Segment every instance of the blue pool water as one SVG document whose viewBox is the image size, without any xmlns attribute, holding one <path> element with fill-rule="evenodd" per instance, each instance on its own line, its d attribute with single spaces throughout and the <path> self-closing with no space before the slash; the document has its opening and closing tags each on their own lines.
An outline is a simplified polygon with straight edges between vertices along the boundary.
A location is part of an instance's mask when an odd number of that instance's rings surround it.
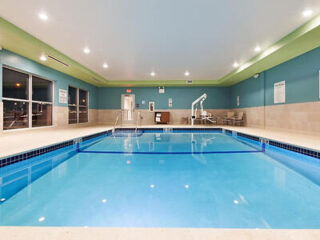
<svg viewBox="0 0 320 240">
<path fill-rule="evenodd" d="M 142 227 L 247 228 L 320 228 L 320 211 L 319 162 L 315 159 L 270 147 L 265 150 L 256 142 L 239 137 L 232 137 L 219 132 L 182 132 L 176 133 L 146 132 L 137 136 L 126 135 L 101 137 L 82 143 L 78 153 L 72 147 L 44 156 L 0 169 L 0 196 L 5 199 L 0 206 L 0 225 L 43 226 L 95 226 L 118 227 Z M 23 183 L 28 185 L 22 189 Z"/>
</svg>

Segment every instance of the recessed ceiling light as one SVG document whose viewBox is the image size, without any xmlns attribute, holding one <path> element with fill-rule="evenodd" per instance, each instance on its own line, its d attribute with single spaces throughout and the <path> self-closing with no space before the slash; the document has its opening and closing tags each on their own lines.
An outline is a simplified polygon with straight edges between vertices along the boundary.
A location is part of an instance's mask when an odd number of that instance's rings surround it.
<svg viewBox="0 0 320 240">
<path fill-rule="evenodd" d="M 239 63 L 237 62 L 236 61 L 233 65 L 234 69 L 235 68 L 239 67 Z"/>
<path fill-rule="evenodd" d="M 103 68 L 108 68 L 109 67 L 107 63 L 104 63 L 103 66 Z"/>
<path fill-rule="evenodd" d="M 310 9 L 305 9 L 307 10 L 304 10 L 302 14 L 304 17 L 308 17 L 312 15 L 313 13 L 314 12 Z"/>
<path fill-rule="evenodd" d="M 254 52 L 260 52 L 261 51 L 261 47 L 260 46 L 256 46 L 254 50 L 256 51 Z"/>
<path fill-rule="evenodd" d="M 191 75 L 190 74 L 187 70 L 184 75 L 187 76 Z"/>
<path fill-rule="evenodd" d="M 40 222 L 43 222 L 45 219 L 45 217 L 41 217 L 37 220 Z"/>
<path fill-rule="evenodd" d="M 46 13 L 42 12 L 38 14 L 39 19 L 43 21 L 47 21 L 48 19 L 48 15 Z"/>
<path fill-rule="evenodd" d="M 156 74 L 153 70 L 150 74 L 153 78 Z"/>
<path fill-rule="evenodd" d="M 44 54 L 40 56 L 40 60 L 43 61 L 47 61 L 47 58 Z"/>
<path fill-rule="evenodd" d="M 91 52 L 89 48 L 87 47 L 85 47 L 83 51 L 85 54 L 89 54 Z"/>
</svg>

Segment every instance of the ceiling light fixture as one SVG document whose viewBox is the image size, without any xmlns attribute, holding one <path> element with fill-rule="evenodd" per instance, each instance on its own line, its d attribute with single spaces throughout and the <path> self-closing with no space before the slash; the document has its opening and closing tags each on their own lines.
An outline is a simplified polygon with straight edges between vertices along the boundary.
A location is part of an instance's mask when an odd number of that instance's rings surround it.
<svg viewBox="0 0 320 240">
<path fill-rule="evenodd" d="M 43 54 L 40 56 L 40 60 L 43 61 L 47 61 L 47 57 Z"/>
<path fill-rule="evenodd" d="M 236 61 L 233 65 L 234 69 L 235 68 L 239 67 L 239 63 L 237 62 Z"/>
<path fill-rule="evenodd" d="M 153 70 L 150 74 L 153 78 L 156 74 Z"/>
<path fill-rule="evenodd" d="M 85 54 L 89 54 L 91 52 L 89 48 L 87 47 L 85 47 L 83 51 Z"/>
<path fill-rule="evenodd" d="M 184 74 L 185 76 L 189 76 L 190 74 L 187 70 Z"/>
<path fill-rule="evenodd" d="M 48 19 L 48 15 L 46 13 L 42 12 L 38 14 L 39 19 L 43 21 L 47 21 Z"/>
<path fill-rule="evenodd" d="M 105 69 L 109 67 L 107 63 L 104 63 L 103 65 L 103 69 L 104 67 Z"/>
<path fill-rule="evenodd" d="M 303 11 L 302 15 L 305 17 L 310 17 L 313 13 L 314 12 L 310 9 L 307 9 Z"/>
<path fill-rule="evenodd" d="M 254 52 L 260 52 L 261 51 L 261 47 L 260 46 L 256 46 L 254 50 L 256 51 Z"/>
</svg>

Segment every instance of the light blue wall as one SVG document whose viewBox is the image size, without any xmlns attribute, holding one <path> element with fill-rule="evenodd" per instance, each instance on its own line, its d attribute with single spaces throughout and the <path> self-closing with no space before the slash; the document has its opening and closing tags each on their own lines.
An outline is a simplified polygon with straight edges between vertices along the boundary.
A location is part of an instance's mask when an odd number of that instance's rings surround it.
<svg viewBox="0 0 320 240">
<path fill-rule="evenodd" d="M 138 87 L 134 88 L 129 88 L 132 90 L 132 94 L 135 94 L 135 101 L 140 105 L 139 109 L 148 109 L 148 101 L 155 101 L 155 109 L 190 109 L 193 101 L 199 97 L 204 93 L 207 93 L 208 97 L 204 104 L 204 108 L 209 109 L 226 109 L 230 107 L 230 88 L 206 87 L 165 87 L 165 94 L 159 94 L 159 91 L 157 87 Z M 121 94 L 125 94 L 127 88 L 99 88 L 98 91 L 99 104 L 98 105 L 99 109 L 121 109 Z M 173 107 L 171 108 L 168 107 L 168 99 L 172 97 L 173 103 Z M 144 105 L 142 105 L 142 100 L 146 101 Z"/>
<path fill-rule="evenodd" d="M 69 85 L 89 91 L 89 108 L 93 109 L 97 109 L 98 105 L 98 88 L 94 86 L 84 82 L 80 80 L 40 64 L 21 56 L 11 52 L 3 49 L 0 53 L 0 66 L 1 70 L 0 77 L 0 89 L 2 89 L 2 66 L 7 66 L 26 72 L 37 75 L 44 78 L 54 81 L 54 97 L 54 105 L 59 106 L 67 106 L 67 104 L 60 104 L 58 100 L 59 89 L 63 89 L 68 90 Z M 0 101 L 2 98 L 2 90 L 0 92 Z"/>
<path fill-rule="evenodd" d="M 286 81 L 286 104 L 319 101 L 319 81 L 320 59 L 320 48 L 316 49 L 304 54 L 277 66 L 262 73 L 258 79 L 251 78 L 231 87 L 231 104 L 232 108 L 236 108 L 251 107 L 269 105 L 274 105 L 274 83 L 282 81 Z M 236 106 L 236 100 L 237 96 L 240 96 L 240 106 Z"/>
</svg>

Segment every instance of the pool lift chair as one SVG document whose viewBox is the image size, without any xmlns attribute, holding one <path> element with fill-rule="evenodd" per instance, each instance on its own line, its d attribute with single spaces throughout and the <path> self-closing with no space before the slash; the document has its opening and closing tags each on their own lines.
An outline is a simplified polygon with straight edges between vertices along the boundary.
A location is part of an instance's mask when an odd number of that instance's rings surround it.
<svg viewBox="0 0 320 240">
<path fill-rule="evenodd" d="M 193 127 L 195 119 L 196 120 L 201 120 L 201 122 L 206 121 L 208 121 L 215 124 L 216 122 L 212 116 L 211 115 L 211 114 L 208 115 L 207 111 L 204 111 L 203 107 L 203 103 L 206 99 L 207 98 L 207 94 L 205 93 L 193 102 L 191 108 L 191 124 Z M 200 109 L 201 111 L 200 116 L 198 119 L 197 116 L 197 107 L 196 107 L 199 102 L 200 104 Z"/>
</svg>

